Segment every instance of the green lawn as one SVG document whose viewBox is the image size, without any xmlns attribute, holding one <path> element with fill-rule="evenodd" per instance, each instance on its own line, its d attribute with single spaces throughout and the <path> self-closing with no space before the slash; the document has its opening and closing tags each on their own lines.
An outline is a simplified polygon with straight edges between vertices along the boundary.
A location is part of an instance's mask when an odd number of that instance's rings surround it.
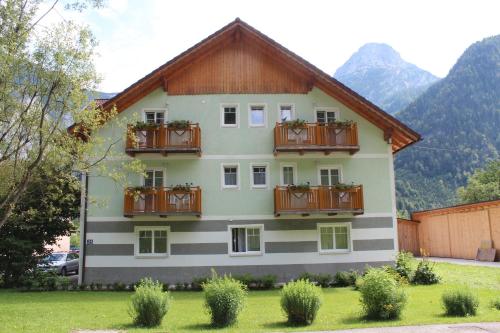
<svg viewBox="0 0 500 333">
<path fill-rule="evenodd" d="M 377 326 L 390 326 L 437 323 L 479 322 L 500 320 L 500 312 L 490 307 L 491 300 L 500 297 L 500 268 L 494 268 L 452 265 L 440 263 L 435 265 L 443 280 L 439 285 L 429 286 L 407 287 L 409 301 L 399 321 L 366 321 L 360 318 L 359 293 L 349 288 L 324 289 L 324 303 L 313 325 L 306 327 L 288 327 L 279 305 L 279 290 L 250 292 L 246 308 L 242 313 L 236 326 L 226 329 L 213 330 L 224 332 L 256 332 L 322 330 Z M 208 324 L 209 319 L 203 308 L 202 292 L 172 292 L 174 300 L 172 307 L 161 327 L 153 329 L 137 329 L 131 325 L 131 320 L 127 313 L 128 301 L 131 294 L 126 292 L 32 292 L 0 291 L 0 333 L 24 332 L 49 333 L 65 332 L 78 328 L 95 329 L 122 329 L 131 332 L 195 332 L 212 330 Z M 441 294 L 446 288 L 467 284 L 476 291 L 480 299 L 480 307 L 478 316 L 466 318 L 449 318 L 444 316 L 440 303 Z"/>
</svg>

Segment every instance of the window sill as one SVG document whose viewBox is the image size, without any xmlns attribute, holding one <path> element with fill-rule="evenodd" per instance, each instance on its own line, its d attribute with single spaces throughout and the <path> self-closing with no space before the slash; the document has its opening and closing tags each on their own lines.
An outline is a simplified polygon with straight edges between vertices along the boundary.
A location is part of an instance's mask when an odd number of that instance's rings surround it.
<svg viewBox="0 0 500 333">
<path fill-rule="evenodd" d="M 233 252 L 229 253 L 229 256 L 234 257 L 242 257 L 257 256 L 261 256 L 264 254 L 261 252 L 242 252 L 240 253 L 236 252 Z"/>
<path fill-rule="evenodd" d="M 326 255 L 343 254 L 348 254 L 352 252 L 351 250 L 320 250 L 319 253 L 321 255 Z"/>
<path fill-rule="evenodd" d="M 169 257 L 169 255 L 167 254 L 142 254 L 138 255 L 133 256 L 137 259 L 164 259 Z"/>
<path fill-rule="evenodd" d="M 238 190 L 241 188 L 238 186 L 222 186 L 222 190 Z"/>
<path fill-rule="evenodd" d="M 259 190 L 265 189 L 263 190 L 270 188 L 266 185 L 252 185 L 251 188 L 254 189 L 261 189 Z"/>
<path fill-rule="evenodd" d="M 221 124 L 221 127 L 224 128 L 237 128 L 239 127 L 238 124 Z"/>
<path fill-rule="evenodd" d="M 262 124 L 251 124 L 250 123 L 249 128 L 267 128 L 267 126 Z"/>
</svg>

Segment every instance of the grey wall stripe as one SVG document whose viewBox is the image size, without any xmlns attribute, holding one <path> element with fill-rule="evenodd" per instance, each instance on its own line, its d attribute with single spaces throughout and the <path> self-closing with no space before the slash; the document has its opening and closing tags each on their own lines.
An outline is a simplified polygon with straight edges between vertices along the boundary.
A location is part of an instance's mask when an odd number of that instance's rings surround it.
<svg viewBox="0 0 500 333">
<path fill-rule="evenodd" d="M 86 255 L 89 256 L 134 256 L 134 244 L 86 244 Z"/>
<path fill-rule="evenodd" d="M 280 219 L 274 220 L 234 220 L 230 222 L 226 220 L 206 221 L 136 221 L 104 222 L 88 222 L 87 228 L 87 232 L 98 233 L 129 232 L 133 232 L 134 226 L 170 226 L 172 232 L 199 232 L 222 231 L 227 231 L 228 225 L 241 224 L 264 224 L 265 230 L 312 230 L 317 228 L 317 223 L 348 222 L 352 222 L 352 229 L 377 228 L 391 228 L 393 222 L 391 217 L 356 218 L 323 219 L 311 219 L 289 220 Z"/>
<path fill-rule="evenodd" d="M 199 255 L 220 254 L 228 254 L 228 243 L 197 243 L 195 244 L 171 244 L 171 251 L 172 255 Z"/>
<path fill-rule="evenodd" d="M 392 239 L 375 239 L 371 240 L 353 240 L 353 250 L 356 251 L 360 251 L 381 250 L 393 250 L 394 248 L 394 240 Z"/>
<path fill-rule="evenodd" d="M 298 242 L 265 242 L 265 253 L 293 253 L 314 252 L 318 252 L 318 246 L 316 241 L 302 241 Z"/>
<path fill-rule="evenodd" d="M 119 282 L 130 283 L 139 281 L 142 277 L 150 277 L 156 280 L 173 284 L 179 282 L 190 282 L 195 278 L 199 277 L 210 276 L 212 267 L 220 274 L 227 274 L 238 275 L 249 273 L 255 276 L 260 276 L 268 274 L 272 274 L 277 276 L 279 282 L 284 282 L 297 277 L 304 272 L 334 274 L 339 271 L 346 271 L 352 269 L 359 271 L 364 271 L 367 265 L 374 267 L 394 264 L 388 260 L 379 262 L 338 263 L 318 264 L 265 265 L 233 266 L 197 267 L 104 267 L 99 268 L 95 267 L 89 267 L 85 268 L 85 279 L 84 283 L 88 284 L 92 282 L 109 283 Z"/>
</svg>

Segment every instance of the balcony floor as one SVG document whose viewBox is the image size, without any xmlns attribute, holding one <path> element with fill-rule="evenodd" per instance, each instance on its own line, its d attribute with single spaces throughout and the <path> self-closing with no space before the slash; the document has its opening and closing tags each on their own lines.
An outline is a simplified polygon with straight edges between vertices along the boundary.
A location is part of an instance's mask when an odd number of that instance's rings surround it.
<svg viewBox="0 0 500 333">
<path fill-rule="evenodd" d="M 346 209 L 337 209 L 319 210 L 315 210 L 317 209 L 311 210 L 306 209 L 302 210 L 299 209 L 295 210 L 282 210 L 275 212 L 275 216 L 286 215 L 300 215 L 305 216 L 313 214 L 324 214 L 331 215 L 344 214 L 348 214 L 359 215 L 364 214 L 364 210 L 362 209 L 352 209 L 354 210 Z"/>
<path fill-rule="evenodd" d="M 358 146 L 351 146 L 353 145 L 346 146 L 334 145 L 336 146 L 313 145 L 288 145 L 286 146 L 283 145 L 275 147 L 275 154 L 279 152 L 297 152 L 301 154 L 305 152 L 323 152 L 326 154 L 333 152 L 349 152 L 351 155 L 359 151 L 360 147 Z"/>
<path fill-rule="evenodd" d="M 124 214 L 124 217 L 131 218 L 137 216 L 157 216 L 161 217 L 166 218 L 169 216 L 194 216 L 199 217 L 201 216 L 201 212 L 134 212 L 130 214 Z"/>
<path fill-rule="evenodd" d="M 166 156 L 170 153 L 179 153 L 192 154 L 196 154 L 201 157 L 201 150 L 200 148 L 190 147 L 169 147 L 167 148 L 128 148 L 125 150 L 127 154 L 133 157 L 135 154 L 146 153 L 159 153 L 165 156 Z"/>
</svg>

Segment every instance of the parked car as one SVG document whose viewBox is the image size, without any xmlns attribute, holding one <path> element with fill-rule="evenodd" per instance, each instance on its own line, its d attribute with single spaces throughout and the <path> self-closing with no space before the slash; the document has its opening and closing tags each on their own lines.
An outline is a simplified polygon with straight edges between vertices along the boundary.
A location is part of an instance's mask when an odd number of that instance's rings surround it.
<svg viewBox="0 0 500 333">
<path fill-rule="evenodd" d="M 53 271 L 64 276 L 69 274 L 71 272 L 78 273 L 79 265 L 79 257 L 78 253 L 70 252 L 69 253 L 63 252 L 54 252 L 48 256 L 41 260 L 42 261 L 38 264 L 38 268 L 47 271 Z"/>
</svg>

